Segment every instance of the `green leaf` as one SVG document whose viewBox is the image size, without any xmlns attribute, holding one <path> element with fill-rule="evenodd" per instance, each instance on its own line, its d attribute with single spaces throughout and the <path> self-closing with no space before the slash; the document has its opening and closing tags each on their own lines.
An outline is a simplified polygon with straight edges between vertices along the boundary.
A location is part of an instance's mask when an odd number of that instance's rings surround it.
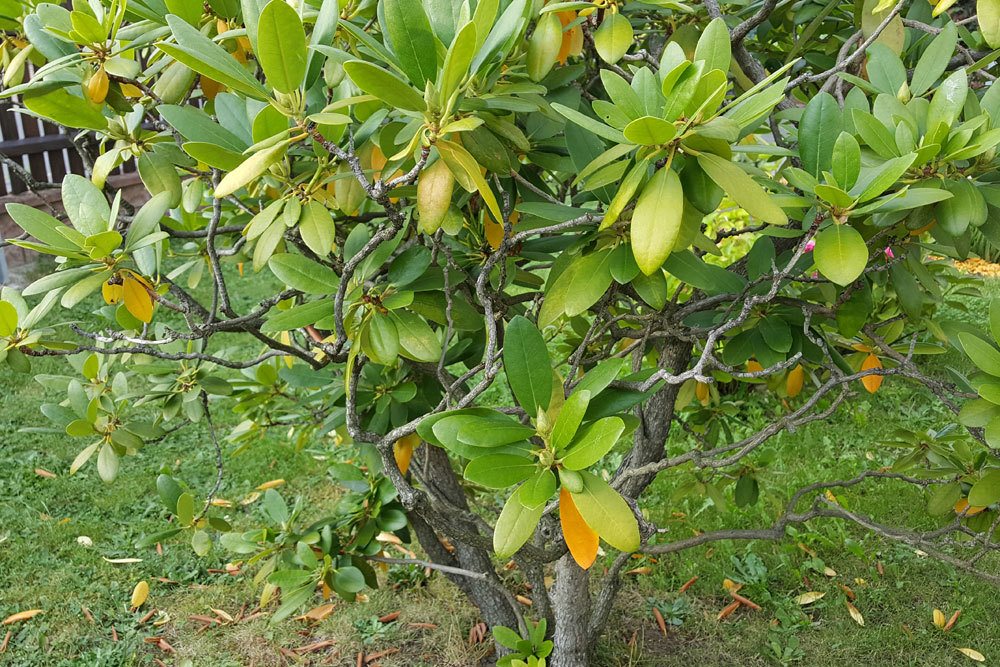
<svg viewBox="0 0 1000 667">
<path fill-rule="evenodd" d="M 518 499 L 526 508 L 534 509 L 545 504 L 556 491 L 556 478 L 550 469 L 542 469 L 526 480 L 517 490 Z"/>
<path fill-rule="evenodd" d="M 849 285 L 863 273 L 869 258 L 868 248 L 859 232 L 848 224 L 835 224 L 822 231 L 816 236 L 813 254 L 818 270 L 828 279 L 841 286 Z"/>
<path fill-rule="evenodd" d="M 509 385 L 518 403 L 532 419 L 536 416 L 539 408 L 543 410 L 548 408 L 552 393 L 552 377 L 551 362 L 544 338 L 535 326 L 524 317 L 515 316 L 506 327 L 503 351 L 503 363 Z"/>
<path fill-rule="evenodd" d="M 437 362 L 442 354 L 442 348 L 441 343 L 433 330 L 424 319 L 409 311 L 401 309 L 390 311 L 390 316 L 394 321 L 398 333 L 400 349 L 400 354 L 404 357 L 421 362 Z"/>
<path fill-rule="evenodd" d="M 552 108 L 568 120 L 600 137 L 616 143 L 630 143 L 620 131 L 613 128 L 578 111 L 570 108 L 558 103 L 551 103 Z"/>
<path fill-rule="evenodd" d="M 270 520 L 275 524 L 284 524 L 288 521 L 290 514 L 286 503 L 278 491 L 272 488 L 266 490 L 264 496 L 262 504 L 262 509 Z"/>
<path fill-rule="evenodd" d="M 71 252 L 78 251 L 82 248 L 85 238 L 83 234 L 65 225 L 52 216 L 36 208 L 16 203 L 8 203 L 6 207 L 7 213 L 20 228 L 39 241 L 54 248 L 64 249 Z"/>
<path fill-rule="evenodd" d="M 219 183 L 215 190 L 214 197 L 223 198 L 230 195 L 265 173 L 270 167 L 284 157 L 292 140 L 288 138 L 270 147 L 258 151 L 245 160 L 235 169 L 227 174 Z"/>
<path fill-rule="evenodd" d="M 926 133 L 930 134 L 942 124 L 948 129 L 957 121 L 964 106 L 968 92 L 968 78 L 964 68 L 956 71 L 950 75 L 939 85 L 931 99 L 927 112 Z"/>
<path fill-rule="evenodd" d="M 0 337 L 10 337 L 16 330 L 18 325 L 19 317 L 16 308 L 10 303 L 6 301 L 0 301 Z"/>
<path fill-rule="evenodd" d="M 694 52 L 694 61 L 705 61 L 704 71 L 708 72 L 715 69 L 725 72 L 729 71 L 732 58 L 730 36 L 729 30 L 724 20 L 720 17 L 710 21 L 699 39 Z"/>
<path fill-rule="evenodd" d="M 893 186 L 906 172 L 916 159 L 916 153 L 909 153 L 900 157 L 888 160 L 874 170 L 866 173 L 864 178 L 856 185 L 852 193 L 857 195 L 858 202 L 863 203 L 880 195 Z M 860 194 L 856 191 L 860 189 Z"/>
<path fill-rule="evenodd" d="M 605 18 L 594 34 L 593 38 L 595 48 L 599 56 L 606 62 L 610 64 L 615 64 L 626 54 L 633 42 L 634 32 L 630 21 L 619 12 L 605 14 Z"/>
<path fill-rule="evenodd" d="M 979 507 L 987 507 L 1000 501 L 1000 470 L 994 469 L 983 475 L 972 487 L 968 496 L 968 502 L 970 506 Z"/>
<path fill-rule="evenodd" d="M 315 200 L 310 200 L 303 208 L 298 227 L 300 236 L 307 247 L 321 258 L 326 257 L 332 250 L 335 240 L 335 224 L 331 212 L 321 203 Z"/>
<path fill-rule="evenodd" d="M 434 47 L 436 40 L 420 0 L 383 0 L 381 8 L 388 40 L 402 70 L 412 82 L 422 89 L 427 81 L 434 81 L 437 70 L 437 52 Z"/>
<path fill-rule="evenodd" d="M 630 226 L 631 246 L 636 263 L 642 272 L 648 276 L 659 270 L 673 251 L 681 232 L 684 209 L 684 193 L 678 174 L 667 166 L 655 173 L 650 181 L 644 188 L 637 201 Z"/>
<path fill-rule="evenodd" d="M 334 306 L 332 300 L 320 300 L 294 306 L 287 310 L 273 312 L 265 321 L 260 330 L 264 333 L 272 333 L 305 327 L 333 314 Z"/>
<path fill-rule="evenodd" d="M 803 168 L 813 176 L 819 177 L 823 171 L 830 171 L 834 146 L 843 129 L 843 113 L 833 96 L 825 92 L 821 92 L 810 100 L 803 111 L 799 127 L 799 152 Z M 849 187 L 837 181 L 843 187 Z"/>
<path fill-rule="evenodd" d="M 956 483 L 941 485 L 933 492 L 928 500 L 927 509 L 928 513 L 932 516 L 941 516 L 953 512 L 955 504 L 962 498 L 962 490 L 961 483 Z"/>
<path fill-rule="evenodd" d="M 523 425 L 511 418 L 494 411 L 489 417 L 462 414 L 448 417 L 435 423 L 433 429 L 435 434 L 444 441 L 455 441 L 477 447 L 497 447 L 526 440 L 535 434 L 535 429 Z"/>
<path fill-rule="evenodd" d="M 105 130 L 109 122 L 102 112 L 103 105 L 94 104 L 87 100 L 71 93 L 64 87 L 47 92 L 38 94 L 24 94 L 23 99 L 24 107 L 34 114 L 45 118 L 65 127 L 95 130 Z"/>
<path fill-rule="evenodd" d="M 307 62 L 306 36 L 297 12 L 287 2 L 275 0 L 268 3 L 260 13 L 257 31 L 258 42 L 255 53 L 268 83 L 279 93 L 291 93 L 299 88 L 306 74 Z"/>
<path fill-rule="evenodd" d="M 267 264 L 276 277 L 290 287 L 308 294 L 332 294 L 337 291 L 339 284 L 339 278 L 333 270 L 310 259 L 303 256 L 289 253 L 279 253 L 271 256 Z"/>
<path fill-rule="evenodd" d="M 538 470 L 538 465 L 533 459 L 509 454 L 490 454 L 471 460 L 465 469 L 463 477 L 472 482 L 490 488 L 498 489 L 510 487 L 525 480 Z"/>
<path fill-rule="evenodd" d="M 558 452 L 565 448 L 573 440 L 586 413 L 592 393 L 586 389 L 578 388 L 564 403 L 560 409 L 551 433 L 550 442 L 553 449 Z"/>
<path fill-rule="evenodd" d="M 962 332 L 957 335 L 966 354 L 979 369 L 993 376 L 1000 377 L 1000 352 L 992 345 L 986 342 L 977 336 L 967 332 Z"/>
<path fill-rule="evenodd" d="M 267 93 L 263 86 L 229 53 L 182 19 L 173 15 L 167 15 L 167 21 L 176 40 L 176 44 L 160 42 L 156 46 L 163 52 L 197 72 L 250 97 L 263 100 L 267 98 Z"/>
<path fill-rule="evenodd" d="M 118 456 L 111 445 L 106 443 L 100 449 L 98 453 L 97 470 L 100 477 L 104 482 L 112 482 L 116 477 L 119 470 L 120 461 Z"/>
<path fill-rule="evenodd" d="M 621 418 L 612 416 L 601 419 L 585 427 L 579 434 L 562 457 L 562 462 L 565 467 L 571 470 L 581 470 L 595 464 L 611 450 L 618 441 L 625 429 L 625 423 Z"/>
<path fill-rule="evenodd" d="M 958 38 L 958 31 L 956 25 L 949 20 L 941 31 L 924 51 L 915 67 L 909 87 L 912 95 L 920 96 L 930 89 L 941 75 L 945 72 L 951 58 L 954 53 Z M 1000 3 L 995 0 L 984 0 L 986 4 L 992 5 L 997 23 L 997 28 L 1000 28 Z M 980 26 L 985 35 L 984 20 L 989 21 L 980 10 L 978 14 Z M 985 4 L 981 0 L 979 5 Z"/>
<path fill-rule="evenodd" d="M 666 144 L 676 136 L 676 128 L 674 124 L 663 119 L 651 116 L 644 116 L 630 122 L 623 130 L 623 134 L 628 141 L 635 144 L 650 146 Z"/>
<path fill-rule="evenodd" d="M 725 191 L 741 207 L 751 215 L 771 224 L 783 226 L 788 220 L 786 215 L 770 196 L 739 167 L 730 161 L 712 154 L 704 153 L 698 156 L 698 163 L 711 179 Z"/>
<path fill-rule="evenodd" d="M 627 553 L 635 551 L 640 547 L 640 538 L 637 521 L 632 510 L 619 493 L 598 477 L 585 471 L 580 471 L 584 484 L 584 490 L 578 494 L 573 494 L 573 499 L 584 521 L 606 542 L 617 549 Z"/>
<path fill-rule="evenodd" d="M 505 559 L 513 555 L 531 538 L 545 508 L 544 503 L 534 508 L 526 508 L 519 499 L 519 493 L 515 492 L 507 500 L 494 528 L 493 544 L 495 552 L 498 558 Z"/>
<path fill-rule="evenodd" d="M 86 235 L 98 234 L 108 229 L 111 212 L 107 200 L 102 192 L 88 179 L 76 174 L 69 174 L 64 177 L 61 190 L 63 206 L 74 228 Z"/>
<path fill-rule="evenodd" d="M 553 323 L 562 315 L 573 316 L 583 313 L 600 299 L 610 286 L 613 280 L 611 269 L 613 254 L 612 249 L 605 249 L 575 258 L 567 269 L 562 272 L 547 291 L 538 316 L 538 325 L 543 328 Z"/>
<path fill-rule="evenodd" d="M 832 153 L 831 170 L 835 180 L 842 189 L 849 190 L 856 184 L 860 172 L 861 156 L 860 146 L 854 136 L 846 132 L 841 132 L 834 144 Z"/>
<path fill-rule="evenodd" d="M 408 111 L 421 112 L 425 111 L 426 105 L 422 95 L 397 76 L 373 64 L 358 59 L 344 63 L 345 72 L 360 89 L 382 100 L 391 106 Z"/>
</svg>

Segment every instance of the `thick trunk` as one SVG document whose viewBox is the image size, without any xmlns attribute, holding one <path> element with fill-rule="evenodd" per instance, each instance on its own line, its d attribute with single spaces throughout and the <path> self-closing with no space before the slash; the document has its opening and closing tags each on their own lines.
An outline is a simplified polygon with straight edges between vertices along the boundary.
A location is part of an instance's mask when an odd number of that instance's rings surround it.
<svg viewBox="0 0 1000 667">
<path fill-rule="evenodd" d="M 500 590 L 501 583 L 496 575 L 490 554 L 487 550 L 455 540 L 453 552 L 447 551 L 432 527 L 415 512 L 411 512 L 411 522 L 419 542 L 432 561 L 446 565 L 450 565 L 474 572 L 485 573 L 492 581 L 483 581 L 457 575 L 447 575 L 470 599 L 481 612 L 484 620 L 491 627 L 500 624 L 517 630 L 518 624 L 509 601 Z M 419 464 L 424 467 L 426 482 L 433 484 L 435 492 L 466 513 L 470 512 L 464 492 L 454 473 L 446 453 L 438 448 L 426 445 Z"/>
<path fill-rule="evenodd" d="M 675 410 L 675 402 L 681 385 L 667 385 L 639 407 L 640 426 L 634 434 L 634 445 L 629 455 L 622 464 L 619 473 L 630 468 L 635 468 L 658 461 L 663 457 L 665 443 L 669 434 Z M 661 368 L 677 373 L 687 367 L 690 362 L 692 348 L 690 343 L 680 341 L 666 344 L 662 352 Z M 624 496 L 631 498 L 637 498 L 653 479 L 654 475 L 629 477 L 619 489 Z"/>
<path fill-rule="evenodd" d="M 591 645 L 589 629 L 590 611 L 589 573 L 578 566 L 568 553 L 556 563 L 556 575 L 552 593 L 552 603 L 555 615 L 554 648 L 549 664 L 553 667 L 586 667 L 589 663 L 589 650 Z"/>
</svg>

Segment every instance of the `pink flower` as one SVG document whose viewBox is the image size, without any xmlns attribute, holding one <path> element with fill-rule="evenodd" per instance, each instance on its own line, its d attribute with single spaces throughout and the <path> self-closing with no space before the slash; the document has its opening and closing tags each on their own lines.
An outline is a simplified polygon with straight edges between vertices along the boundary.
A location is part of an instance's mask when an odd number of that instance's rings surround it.
<svg viewBox="0 0 1000 667">
<path fill-rule="evenodd" d="M 887 246 L 884 250 L 885 257 L 889 260 L 891 260 L 895 259 L 895 256 L 891 248 L 892 247 Z"/>
<path fill-rule="evenodd" d="M 806 244 L 803 249 L 804 252 L 812 252 L 815 247 L 815 241 L 814 239 L 810 239 Z"/>
</svg>

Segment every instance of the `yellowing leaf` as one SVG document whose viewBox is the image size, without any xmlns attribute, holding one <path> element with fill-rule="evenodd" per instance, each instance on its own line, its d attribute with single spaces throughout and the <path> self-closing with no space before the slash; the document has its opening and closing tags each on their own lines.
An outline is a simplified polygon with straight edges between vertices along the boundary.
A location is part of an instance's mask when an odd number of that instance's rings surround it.
<svg viewBox="0 0 1000 667">
<path fill-rule="evenodd" d="M 101 557 L 107 562 L 113 564 L 132 564 L 142 562 L 143 559 L 137 558 L 122 558 L 110 559 L 105 557 Z"/>
<path fill-rule="evenodd" d="M 880 375 L 868 375 L 861 378 L 861 382 L 867 391 L 872 394 L 876 393 L 882 384 L 884 377 Z M 862 363 L 861 370 L 864 371 L 874 369 L 879 369 L 883 368 L 881 361 L 873 354 L 869 354 Z"/>
<path fill-rule="evenodd" d="M 15 613 L 7 617 L 2 623 L 2 625 L 9 625 L 17 622 L 29 620 L 35 616 L 45 612 L 41 609 L 33 609 Z"/>
<path fill-rule="evenodd" d="M 109 282 L 104 282 L 102 285 L 102 295 L 106 303 L 113 305 L 117 304 L 121 301 L 123 289 L 121 284 L 113 284 Z"/>
<path fill-rule="evenodd" d="M 786 380 L 786 393 L 789 398 L 794 398 L 800 394 L 804 385 L 804 368 L 799 364 L 789 371 Z"/>
<path fill-rule="evenodd" d="M 275 479 L 263 483 L 256 488 L 260 491 L 265 491 L 269 489 L 275 488 L 285 484 L 285 479 Z"/>
<path fill-rule="evenodd" d="M 980 652 L 970 648 L 958 648 L 957 650 L 964 655 L 972 660 L 979 662 L 985 662 L 986 660 L 985 656 Z"/>
<path fill-rule="evenodd" d="M 803 606 L 811 604 L 826 596 L 824 592 L 810 591 L 797 596 L 794 600 L 797 604 Z"/>
<path fill-rule="evenodd" d="M 944 613 L 939 609 L 934 609 L 933 614 L 933 623 L 938 629 L 943 629 L 946 623 L 946 619 Z"/>
<path fill-rule="evenodd" d="M 860 626 L 864 626 L 865 624 L 864 618 L 860 611 L 850 602 L 845 602 L 850 615 L 855 622 Z"/>
<path fill-rule="evenodd" d="M 125 274 L 123 281 L 122 292 L 124 304 L 129 313 L 142 322 L 148 323 L 152 320 L 153 306 L 153 302 L 146 285 L 131 274 Z"/>
<path fill-rule="evenodd" d="M 148 597 L 149 593 L 149 584 L 145 581 L 139 581 L 136 585 L 132 593 L 130 603 L 130 608 L 134 610 L 139 608 L 144 604 Z"/>
<path fill-rule="evenodd" d="M 408 471 L 414 450 L 420 444 L 421 440 L 417 434 L 414 433 L 397 440 L 394 446 L 394 456 L 401 473 L 405 475 Z"/>
<path fill-rule="evenodd" d="M 578 565 L 585 570 L 590 568 L 596 560 L 599 542 L 598 534 L 586 524 L 579 512 L 570 493 L 563 486 L 560 490 L 560 517 L 564 538 L 572 556 Z"/>
</svg>

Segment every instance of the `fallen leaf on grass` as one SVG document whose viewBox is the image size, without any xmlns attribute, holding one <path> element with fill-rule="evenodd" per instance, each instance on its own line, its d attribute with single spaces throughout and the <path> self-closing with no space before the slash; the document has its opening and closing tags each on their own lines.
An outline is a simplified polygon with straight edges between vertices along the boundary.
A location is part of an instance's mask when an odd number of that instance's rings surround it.
<svg viewBox="0 0 1000 667">
<path fill-rule="evenodd" d="M 385 615 L 379 618 L 378 621 L 384 624 L 392 622 L 398 619 L 400 615 L 401 611 L 396 611 Z"/>
<path fill-rule="evenodd" d="M 810 591 L 797 596 L 794 600 L 798 605 L 803 606 L 811 604 L 826 596 L 824 592 Z"/>
<path fill-rule="evenodd" d="M 957 610 L 951 617 L 944 627 L 943 630 L 948 633 L 954 626 L 961 614 L 963 610 Z"/>
<path fill-rule="evenodd" d="M 148 598 L 150 588 L 146 581 L 139 581 L 136 585 L 132 593 L 130 603 L 130 607 L 132 610 L 136 610 L 142 606 Z"/>
<path fill-rule="evenodd" d="M 738 601 L 733 601 L 721 610 L 717 616 L 717 620 L 721 621 L 728 617 L 738 609 L 742 604 Z"/>
<path fill-rule="evenodd" d="M 285 484 L 285 479 L 274 479 L 261 484 L 257 488 L 258 491 L 264 491 L 275 488 L 281 486 Z"/>
<path fill-rule="evenodd" d="M 858 609 L 854 605 L 849 602 L 845 602 L 847 608 L 852 618 L 858 625 L 863 626 L 865 625 L 864 617 Z"/>
<path fill-rule="evenodd" d="M 979 662 L 985 662 L 986 660 L 985 656 L 980 652 L 970 648 L 958 648 L 957 650 L 970 659 Z"/>
<path fill-rule="evenodd" d="M 57 477 L 57 475 L 51 472 L 41 468 L 34 469 L 35 474 L 41 477 L 49 479 L 53 479 Z"/>
<path fill-rule="evenodd" d="M 633 575 L 647 575 L 652 572 L 652 568 L 647 566 L 643 566 L 629 570 L 624 574 Z"/>
<path fill-rule="evenodd" d="M 407 627 L 413 629 L 417 629 L 434 630 L 438 628 L 438 625 L 433 623 L 418 622 L 407 623 Z"/>
<path fill-rule="evenodd" d="M 686 582 L 686 583 L 681 586 L 678 592 L 682 594 L 686 592 L 699 578 L 698 576 L 693 576 L 693 577 Z"/>
<path fill-rule="evenodd" d="M 113 564 L 131 564 L 143 562 L 143 559 L 139 558 L 122 558 L 110 559 L 106 557 L 101 557 L 107 562 Z"/>
<path fill-rule="evenodd" d="M 665 636 L 667 635 L 667 631 L 665 621 L 659 609 L 654 606 L 652 610 L 653 615 L 656 622 L 662 634 Z"/>
<path fill-rule="evenodd" d="M 294 618 L 297 620 L 317 622 L 321 621 L 331 615 L 335 607 L 334 603 L 327 603 L 311 609 L 304 614 Z"/>
<path fill-rule="evenodd" d="M 933 623 L 937 628 L 942 629 L 946 626 L 946 619 L 944 613 L 939 609 L 934 609 L 932 615 Z"/>
<path fill-rule="evenodd" d="M 33 609 L 15 613 L 7 617 L 2 623 L 2 625 L 9 625 L 18 622 L 29 620 L 45 611 L 41 609 Z"/>
</svg>

